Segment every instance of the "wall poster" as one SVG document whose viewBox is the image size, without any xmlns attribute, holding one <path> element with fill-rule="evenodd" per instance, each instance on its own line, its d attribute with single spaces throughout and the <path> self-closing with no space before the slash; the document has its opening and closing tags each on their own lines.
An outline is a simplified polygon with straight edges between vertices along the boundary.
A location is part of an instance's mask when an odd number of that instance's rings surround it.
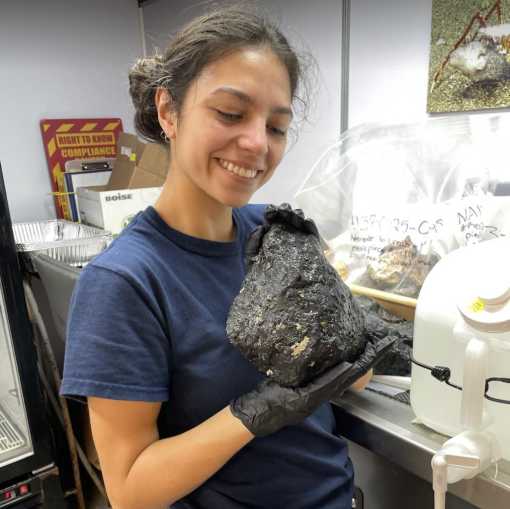
<svg viewBox="0 0 510 509">
<path fill-rule="evenodd" d="M 97 118 L 93 119 L 44 119 L 40 121 L 42 135 L 56 203 L 58 218 L 72 221 L 72 210 L 67 194 L 65 179 L 65 165 L 67 161 L 79 159 L 115 158 L 119 132 L 123 131 L 121 119 L 113 118 Z"/>
<path fill-rule="evenodd" d="M 481 0 L 433 0 L 427 112 L 431 113 L 489 109 L 489 108 L 510 108 L 510 0 L 485 1 Z"/>
</svg>

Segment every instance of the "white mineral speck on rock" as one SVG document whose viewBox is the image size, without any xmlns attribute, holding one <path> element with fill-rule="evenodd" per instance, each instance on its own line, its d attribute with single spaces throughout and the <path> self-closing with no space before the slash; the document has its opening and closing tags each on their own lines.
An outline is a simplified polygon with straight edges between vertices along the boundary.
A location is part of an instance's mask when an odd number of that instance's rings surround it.
<svg viewBox="0 0 510 509">
<path fill-rule="evenodd" d="M 305 336 L 303 340 L 302 341 L 291 346 L 292 352 L 291 356 L 295 356 L 298 355 L 303 352 L 306 348 L 309 342 L 309 338 Z"/>
</svg>

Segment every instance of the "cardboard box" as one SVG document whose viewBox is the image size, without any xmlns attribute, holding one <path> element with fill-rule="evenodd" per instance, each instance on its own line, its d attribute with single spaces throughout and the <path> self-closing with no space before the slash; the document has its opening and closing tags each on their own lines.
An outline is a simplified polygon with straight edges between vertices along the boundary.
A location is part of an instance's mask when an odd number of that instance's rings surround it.
<svg viewBox="0 0 510 509">
<path fill-rule="evenodd" d="M 169 166 L 168 152 L 162 147 L 153 143 L 145 143 L 141 141 L 134 135 L 122 132 L 119 135 L 116 160 L 109 181 L 105 186 L 82 187 L 77 189 L 79 200 L 79 216 L 82 223 L 109 231 L 116 237 L 131 220 L 135 214 L 154 204 L 161 192 Z"/>
<path fill-rule="evenodd" d="M 106 187 L 106 191 L 160 187 L 164 185 L 169 164 L 168 152 L 162 147 L 153 143 L 145 143 L 141 141 L 134 135 L 122 132 L 119 136 L 116 161 L 109 181 Z"/>
<path fill-rule="evenodd" d="M 97 186 L 93 187 L 85 187 L 77 189 L 79 199 L 80 219 L 82 223 L 112 232 L 114 239 L 139 211 L 145 210 L 149 205 L 153 205 L 161 193 L 162 187 L 156 187 L 136 189 L 111 190 L 107 190 L 105 186 Z"/>
<path fill-rule="evenodd" d="M 169 161 L 168 152 L 162 147 L 154 143 L 147 143 L 143 151 L 143 153 L 137 165 L 138 167 L 163 179 L 166 179 L 167 171 L 168 173 Z"/>
<path fill-rule="evenodd" d="M 138 139 L 139 138 L 135 135 L 123 132 L 120 132 L 118 140 L 117 149 L 116 162 L 123 162 L 134 166 L 138 163 L 145 148 L 146 144 Z"/>
<path fill-rule="evenodd" d="M 137 166 L 130 165 L 123 162 L 116 162 L 110 178 L 105 189 L 110 191 L 115 190 L 129 190 L 145 188 L 160 187 L 164 185 L 165 179 L 147 171 Z"/>
</svg>

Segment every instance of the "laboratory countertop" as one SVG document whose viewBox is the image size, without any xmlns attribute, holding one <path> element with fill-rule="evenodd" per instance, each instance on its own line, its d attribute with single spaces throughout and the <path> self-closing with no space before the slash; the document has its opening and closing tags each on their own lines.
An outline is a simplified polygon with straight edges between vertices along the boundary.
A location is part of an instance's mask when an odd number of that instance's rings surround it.
<svg viewBox="0 0 510 509">
<path fill-rule="evenodd" d="M 432 483 L 431 459 L 448 438 L 428 428 L 411 423 L 415 416 L 410 406 L 370 390 L 365 390 L 358 393 L 349 391 L 340 398 L 333 401 L 339 434 L 366 449 L 391 461 L 428 482 Z M 474 478 L 447 485 L 451 493 L 481 509 L 501 509 L 510 506 L 510 461 L 500 460 L 496 468 L 494 464 Z"/>
</svg>

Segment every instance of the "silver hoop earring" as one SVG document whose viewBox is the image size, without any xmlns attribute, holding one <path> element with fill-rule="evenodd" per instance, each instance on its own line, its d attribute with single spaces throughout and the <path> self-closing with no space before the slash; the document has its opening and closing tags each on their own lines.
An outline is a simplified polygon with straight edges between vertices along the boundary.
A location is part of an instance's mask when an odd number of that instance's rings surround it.
<svg viewBox="0 0 510 509">
<path fill-rule="evenodd" d="M 167 135 L 165 131 L 161 131 L 161 134 L 160 134 L 162 138 L 163 138 L 166 143 L 170 144 L 170 139 Z"/>
</svg>

